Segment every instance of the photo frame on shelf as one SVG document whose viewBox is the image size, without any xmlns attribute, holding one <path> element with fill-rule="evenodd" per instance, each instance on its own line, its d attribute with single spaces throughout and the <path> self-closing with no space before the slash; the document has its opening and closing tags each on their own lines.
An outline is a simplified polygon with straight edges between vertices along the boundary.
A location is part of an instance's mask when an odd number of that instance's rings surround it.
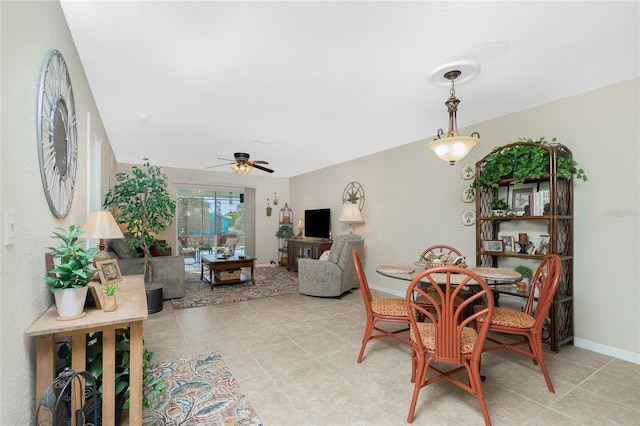
<svg viewBox="0 0 640 426">
<path fill-rule="evenodd" d="M 482 247 L 483 251 L 488 252 L 503 252 L 503 241 L 501 240 L 483 240 L 482 243 Z"/>
<path fill-rule="evenodd" d="M 110 284 L 114 284 L 122 281 L 121 273 L 116 259 L 109 259 L 102 261 L 96 262 L 96 267 L 98 271 L 101 283 L 104 285 Z"/>
<path fill-rule="evenodd" d="M 502 240 L 503 244 L 503 252 L 508 253 L 513 253 L 516 251 L 515 248 L 515 237 L 513 236 L 500 236 L 499 238 Z"/>
<path fill-rule="evenodd" d="M 534 187 L 526 187 L 522 188 L 516 188 L 512 190 L 512 210 L 516 211 L 516 215 L 521 216 L 526 215 L 525 208 L 527 206 L 530 204 L 530 198 L 534 191 Z"/>
<path fill-rule="evenodd" d="M 541 234 L 538 238 L 538 239 L 534 247 L 534 253 L 532 254 L 546 255 L 548 250 L 548 246 L 550 237 L 548 234 Z"/>
<path fill-rule="evenodd" d="M 102 308 L 101 301 L 98 292 L 99 289 L 95 286 L 97 285 L 92 283 L 88 287 L 87 300 L 86 298 L 85 307 L 98 309 L 101 310 Z"/>
</svg>

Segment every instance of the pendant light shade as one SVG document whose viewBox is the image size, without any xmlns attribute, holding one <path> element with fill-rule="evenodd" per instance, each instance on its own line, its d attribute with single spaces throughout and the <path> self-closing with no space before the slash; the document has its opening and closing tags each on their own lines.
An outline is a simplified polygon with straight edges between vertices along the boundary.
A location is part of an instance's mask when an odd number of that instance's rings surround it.
<svg viewBox="0 0 640 426">
<path fill-rule="evenodd" d="M 448 109 L 449 117 L 449 127 L 445 137 L 443 130 L 439 129 L 437 134 L 437 138 L 430 142 L 427 146 L 434 151 L 439 158 L 450 163 L 452 166 L 457 161 L 464 159 L 479 141 L 479 135 L 476 131 L 470 136 L 460 136 L 457 124 L 457 108 L 460 102 L 455 96 L 455 89 L 454 80 L 461 75 L 461 71 L 457 70 L 451 70 L 444 73 L 444 78 L 451 81 L 450 97 L 445 103 Z"/>
</svg>

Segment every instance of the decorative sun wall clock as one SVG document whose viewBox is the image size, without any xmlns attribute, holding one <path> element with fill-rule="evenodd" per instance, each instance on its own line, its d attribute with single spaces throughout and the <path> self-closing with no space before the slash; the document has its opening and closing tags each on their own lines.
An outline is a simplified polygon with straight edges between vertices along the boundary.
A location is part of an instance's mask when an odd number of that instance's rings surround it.
<svg viewBox="0 0 640 426">
<path fill-rule="evenodd" d="M 38 141 L 37 141 L 40 170 L 43 187 L 49 207 L 56 217 L 63 218 L 67 216 L 70 210 L 74 194 L 77 167 L 78 145 L 75 106 L 72 85 L 67 66 L 61 53 L 57 50 L 52 50 L 49 55 L 42 72 L 39 93 L 37 120 Z"/>
</svg>

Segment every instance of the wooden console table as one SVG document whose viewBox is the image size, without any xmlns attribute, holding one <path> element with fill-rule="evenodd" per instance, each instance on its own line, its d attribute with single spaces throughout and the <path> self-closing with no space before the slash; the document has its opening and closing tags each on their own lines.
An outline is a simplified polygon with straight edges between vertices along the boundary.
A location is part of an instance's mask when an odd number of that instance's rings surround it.
<svg viewBox="0 0 640 426">
<path fill-rule="evenodd" d="M 86 371 L 86 334 L 90 332 L 103 332 L 103 375 L 102 424 L 108 426 L 114 425 L 115 403 L 115 334 L 116 330 L 129 327 L 130 331 L 130 402 L 129 421 L 131 425 L 142 425 L 142 410 L 143 388 L 142 378 L 143 356 L 143 322 L 147 317 L 147 305 L 143 275 L 123 276 L 122 282 L 118 284 L 120 290 L 117 294 L 118 302 L 118 310 L 110 312 L 94 309 L 85 309 L 86 315 L 79 319 L 64 321 L 57 320 L 57 311 L 54 305 L 49 309 L 26 331 L 26 335 L 36 337 L 37 351 L 36 403 L 38 403 L 44 392 L 55 377 L 56 367 L 56 339 L 60 338 L 71 337 L 72 357 L 72 368 L 77 371 Z"/>
<path fill-rule="evenodd" d="M 287 270 L 298 272 L 298 258 L 305 258 L 318 259 L 323 252 L 330 249 L 332 244 L 331 240 L 307 238 L 295 238 L 287 240 L 288 257 L 287 266 Z"/>
</svg>

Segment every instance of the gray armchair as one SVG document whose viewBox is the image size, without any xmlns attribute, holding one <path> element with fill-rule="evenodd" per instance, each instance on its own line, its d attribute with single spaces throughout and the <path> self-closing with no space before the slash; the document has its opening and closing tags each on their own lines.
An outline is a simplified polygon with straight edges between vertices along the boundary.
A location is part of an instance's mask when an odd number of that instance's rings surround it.
<svg viewBox="0 0 640 426">
<path fill-rule="evenodd" d="M 303 258 L 298 259 L 298 270 L 299 292 L 307 295 L 325 297 L 339 297 L 344 293 L 359 286 L 358 279 L 352 257 L 352 252 L 354 248 L 363 259 L 364 240 L 358 235 L 342 235 L 336 237 L 331 248 L 328 260 L 324 261 L 315 259 Z"/>
</svg>

